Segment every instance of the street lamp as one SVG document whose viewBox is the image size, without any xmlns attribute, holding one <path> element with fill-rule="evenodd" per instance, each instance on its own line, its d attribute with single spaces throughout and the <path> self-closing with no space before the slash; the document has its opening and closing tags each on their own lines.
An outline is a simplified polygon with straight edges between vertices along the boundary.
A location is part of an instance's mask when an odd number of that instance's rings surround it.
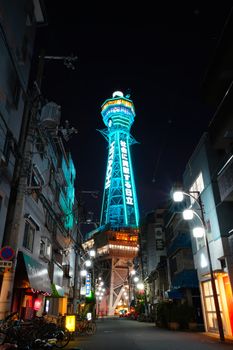
<svg viewBox="0 0 233 350">
<path fill-rule="evenodd" d="M 97 308 L 96 313 L 99 317 L 100 311 L 100 305 L 104 295 L 106 291 L 106 288 L 104 286 L 104 282 L 103 282 L 101 277 L 99 277 L 96 282 L 95 288 L 95 292 L 97 303 Z"/>
<path fill-rule="evenodd" d="M 192 220 L 194 216 L 198 217 L 201 223 L 201 227 L 194 227 L 193 232 L 194 237 L 204 237 L 206 248 L 209 267 L 210 276 L 212 289 L 214 302 L 216 314 L 218 327 L 220 340 L 225 341 L 223 326 L 220 309 L 216 286 L 215 281 L 212 265 L 208 239 L 206 233 L 206 225 L 204 217 L 203 206 L 200 195 L 200 191 L 191 191 L 187 192 L 181 191 L 173 191 L 173 200 L 176 202 L 182 202 L 185 196 L 190 197 L 198 206 L 202 215 L 200 217 L 194 210 L 190 209 L 185 209 L 183 212 L 183 218 L 186 220 Z M 198 197 L 196 199 L 195 193 Z"/>
<path fill-rule="evenodd" d="M 81 278 L 85 278 L 85 283 L 87 283 L 87 278 L 88 280 L 88 290 L 91 294 L 91 287 L 92 285 L 94 289 L 94 286 L 93 281 L 91 284 L 91 278 L 89 272 L 88 274 L 88 269 L 93 266 L 93 261 L 92 261 L 95 256 L 96 255 L 95 250 L 91 249 L 92 250 L 85 251 L 85 253 L 81 256 L 82 260 L 80 274 Z M 83 281 L 81 281 L 81 289 L 80 294 L 82 295 L 86 295 L 87 297 L 87 289 L 86 291 L 87 286 L 83 285 Z M 92 278 L 94 282 L 94 280 L 94 274 L 92 270 Z"/>
</svg>

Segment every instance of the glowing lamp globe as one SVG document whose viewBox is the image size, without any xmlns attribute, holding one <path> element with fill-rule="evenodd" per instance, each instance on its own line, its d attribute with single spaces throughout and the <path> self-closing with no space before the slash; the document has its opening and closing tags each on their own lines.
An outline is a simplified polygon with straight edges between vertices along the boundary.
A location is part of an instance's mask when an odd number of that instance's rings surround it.
<svg viewBox="0 0 233 350">
<path fill-rule="evenodd" d="M 89 267 L 90 267 L 92 263 L 91 264 L 91 260 L 86 260 L 85 263 L 86 266 Z"/>
<path fill-rule="evenodd" d="M 95 250 L 91 250 L 90 249 L 89 254 L 91 257 L 95 257 L 96 253 Z"/>
<path fill-rule="evenodd" d="M 184 195 L 182 191 L 177 191 L 173 192 L 173 198 L 174 202 L 182 202 L 184 198 Z"/>
<path fill-rule="evenodd" d="M 193 210 L 191 209 L 185 209 L 182 214 L 183 215 L 183 219 L 186 220 L 192 220 L 194 216 Z"/>
<path fill-rule="evenodd" d="M 138 283 L 137 285 L 137 289 L 142 290 L 144 290 L 144 284 L 142 283 Z"/>
<path fill-rule="evenodd" d="M 195 227 L 193 230 L 193 236 L 196 238 L 202 238 L 204 236 L 205 232 L 205 231 L 203 227 Z"/>
</svg>

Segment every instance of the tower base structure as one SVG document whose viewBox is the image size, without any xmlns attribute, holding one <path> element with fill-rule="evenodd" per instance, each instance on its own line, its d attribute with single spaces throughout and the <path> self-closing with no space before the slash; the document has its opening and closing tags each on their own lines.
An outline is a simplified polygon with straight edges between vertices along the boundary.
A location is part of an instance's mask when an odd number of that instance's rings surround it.
<svg viewBox="0 0 233 350">
<path fill-rule="evenodd" d="M 95 284 L 97 286 L 98 280 L 102 280 L 105 291 L 100 298 L 96 289 L 95 291 L 97 307 L 96 306 L 97 315 L 106 315 L 110 316 L 117 315 L 122 310 L 129 310 L 131 302 L 134 297 L 133 293 L 134 289 L 131 283 L 131 271 L 134 267 L 134 259 L 138 254 L 138 229 L 128 228 L 121 228 L 116 230 L 110 229 L 104 230 L 95 234 L 92 238 L 84 243 L 84 249 L 96 248 L 96 256 L 94 268 Z"/>
</svg>

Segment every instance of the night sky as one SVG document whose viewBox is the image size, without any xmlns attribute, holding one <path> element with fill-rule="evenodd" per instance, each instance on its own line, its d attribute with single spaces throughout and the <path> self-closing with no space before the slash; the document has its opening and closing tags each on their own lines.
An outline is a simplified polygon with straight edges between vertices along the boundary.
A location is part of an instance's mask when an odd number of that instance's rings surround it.
<svg viewBox="0 0 233 350">
<path fill-rule="evenodd" d="M 104 129 L 100 111 L 101 105 L 117 89 L 125 93 L 129 91 L 135 106 L 136 116 L 131 132 L 139 143 L 131 147 L 140 212 L 141 216 L 159 206 L 168 198 L 171 186 L 174 182 L 181 179 L 186 164 L 202 134 L 206 130 L 214 112 L 205 102 L 202 96 L 201 87 L 207 68 L 211 61 L 222 30 L 232 5 L 232 1 L 218 1 L 215 5 L 211 0 L 178 2 L 171 1 L 153 2 L 149 6 L 145 1 L 131 7 L 123 2 L 108 3 L 111 7 L 100 6 L 92 9 L 91 1 L 81 8 L 78 1 L 59 1 L 45 0 L 49 25 L 38 30 L 37 44 L 35 51 L 37 56 L 40 49 L 45 49 L 46 55 L 65 56 L 73 54 L 78 56 L 75 70 L 66 69 L 62 62 L 48 61 L 45 65 L 42 92 L 45 97 L 61 105 L 62 111 L 62 121 L 68 120 L 79 131 L 66 144 L 66 148 L 70 150 L 77 170 L 76 190 L 78 198 L 82 190 L 99 190 L 100 194 L 97 200 L 88 195 L 82 195 L 82 200 L 89 211 L 94 211 L 94 220 L 99 220 L 107 156 L 107 142 L 96 129 Z"/>
</svg>

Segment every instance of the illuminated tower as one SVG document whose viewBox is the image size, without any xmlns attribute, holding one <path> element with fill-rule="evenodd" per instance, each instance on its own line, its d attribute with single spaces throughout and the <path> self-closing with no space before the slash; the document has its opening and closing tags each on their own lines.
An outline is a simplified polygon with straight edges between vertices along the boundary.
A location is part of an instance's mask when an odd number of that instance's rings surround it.
<svg viewBox="0 0 233 350">
<path fill-rule="evenodd" d="M 108 157 L 103 199 L 101 217 L 101 225 L 110 224 L 111 228 L 128 227 L 134 228 L 138 227 L 138 222 L 139 218 L 137 198 L 134 179 L 133 170 L 131 159 L 130 146 L 136 142 L 129 132 L 134 121 L 135 114 L 133 102 L 125 97 L 122 92 L 118 91 L 113 93 L 113 97 L 107 100 L 103 103 L 101 112 L 104 123 L 108 128 L 100 131 L 108 142 Z"/>
<path fill-rule="evenodd" d="M 121 92 L 118 91 L 114 93 L 112 98 L 107 100 L 103 103 L 101 112 L 106 129 L 100 131 L 108 142 L 108 154 L 106 176 L 104 188 L 100 227 L 94 231 L 86 243 L 86 247 L 90 248 L 94 246 L 97 252 L 95 263 L 95 271 L 94 275 L 96 279 L 100 275 L 103 280 L 107 291 L 104 297 L 97 295 L 98 305 L 98 310 L 109 315 L 113 315 L 119 312 L 120 307 L 128 309 L 133 296 L 133 289 L 130 285 L 130 272 L 133 268 L 133 259 L 138 255 L 138 223 L 139 219 L 137 198 L 130 150 L 130 146 L 136 142 L 130 134 L 130 129 L 134 121 L 135 113 L 132 101 Z"/>
</svg>

